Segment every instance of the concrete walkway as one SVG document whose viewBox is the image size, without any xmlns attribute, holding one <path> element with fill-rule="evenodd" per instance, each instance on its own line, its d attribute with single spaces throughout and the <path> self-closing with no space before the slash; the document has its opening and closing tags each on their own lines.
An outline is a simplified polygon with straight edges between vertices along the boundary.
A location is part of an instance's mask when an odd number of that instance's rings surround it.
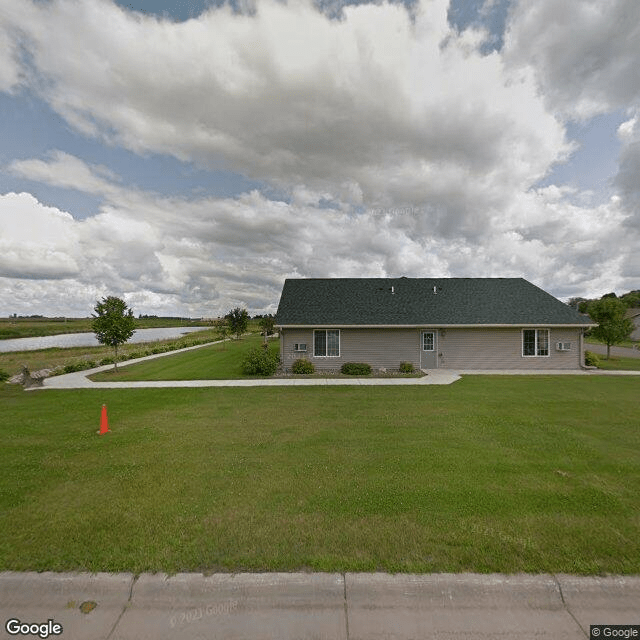
<svg viewBox="0 0 640 640">
<path fill-rule="evenodd" d="M 21 623 L 59 625 L 57 637 L 82 640 L 205 640 L 214 639 L 283 640 L 321 639 L 334 640 L 430 639 L 455 640 L 583 640 L 589 637 L 590 625 L 640 625 L 640 577 L 578 577 L 566 575 L 525 575 L 429 574 L 425 575 L 345 573 L 179 574 L 169 577 L 164 574 L 76 574 L 0 572 L 0 609 L 4 638 L 17 637 L 7 632 L 7 621 L 14 619 L 13 628 Z"/>
<path fill-rule="evenodd" d="M 108 381 L 94 382 L 87 376 L 112 369 L 113 365 L 109 364 L 88 370 L 46 378 L 41 386 L 31 387 L 27 390 L 45 389 L 130 388 L 232 387 L 278 386 L 342 386 L 346 385 L 377 386 L 410 385 L 446 385 L 451 384 L 466 375 L 640 375 L 640 371 L 567 370 L 550 371 L 546 370 L 453 370 L 436 369 L 426 370 L 427 375 L 419 378 L 274 378 L 258 379 L 214 380 L 148 381 Z M 122 362 L 117 365 L 121 368 L 141 362 L 218 344 L 218 341 L 172 351 L 143 357 Z"/>
<path fill-rule="evenodd" d="M 417 385 L 450 384 L 460 379 L 460 374 L 452 371 L 429 371 L 428 375 L 418 378 L 280 378 L 222 380 L 145 381 L 132 381 L 128 382 L 108 381 L 94 382 L 87 377 L 96 373 L 113 369 L 113 364 L 82 371 L 46 378 L 41 386 L 31 387 L 27 390 L 44 389 L 117 388 L 212 387 L 296 386 L 367 385 Z M 121 368 L 141 362 L 218 344 L 220 340 L 182 349 L 143 357 L 122 362 L 117 365 Z"/>
</svg>

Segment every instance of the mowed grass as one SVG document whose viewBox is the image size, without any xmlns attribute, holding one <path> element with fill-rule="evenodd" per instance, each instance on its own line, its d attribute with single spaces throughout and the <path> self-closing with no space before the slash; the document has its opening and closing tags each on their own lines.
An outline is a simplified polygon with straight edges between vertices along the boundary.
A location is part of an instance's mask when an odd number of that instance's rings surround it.
<svg viewBox="0 0 640 640">
<path fill-rule="evenodd" d="M 248 377 L 242 374 L 242 361 L 249 350 L 262 344 L 265 339 L 258 335 L 245 335 L 239 340 L 233 340 L 163 357 L 123 367 L 122 363 L 116 373 L 113 369 L 90 376 L 91 380 L 98 381 L 174 380 L 221 379 L 238 379 Z M 279 340 L 271 340 L 268 347 L 279 354 Z"/>
<path fill-rule="evenodd" d="M 605 370 L 632 371 L 640 370 L 640 358 L 623 357 L 613 356 L 607 360 L 605 356 L 601 356 L 598 364 L 598 368 Z"/>
<path fill-rule="evenodd" d="M 25 392 L 7 385 L 0 389 L 0 431 L 3 443 L 0 482 L 0 570 L 168 571 L 283 571 L 298 570 L 420 572 L 564 572 L 578 574 L 640 574 L 640 378 L 473 376 L 444 387 L 299 387 L 45 391 Z M 97 436 L 101 404 L 107 403 L 111 433 Z"/>
</svg>

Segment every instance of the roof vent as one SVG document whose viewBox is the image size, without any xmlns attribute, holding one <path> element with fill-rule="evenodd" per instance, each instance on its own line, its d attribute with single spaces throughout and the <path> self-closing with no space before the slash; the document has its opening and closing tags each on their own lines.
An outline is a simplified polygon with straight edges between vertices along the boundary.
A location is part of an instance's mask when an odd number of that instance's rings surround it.
<svg viewBox="0 0 640 640">
<path fill-rule="evenodd" d="M 395 294 L 394 287 L 395 286 L 391 286 L 391 293 L 394 294 Z"/>
</svg>

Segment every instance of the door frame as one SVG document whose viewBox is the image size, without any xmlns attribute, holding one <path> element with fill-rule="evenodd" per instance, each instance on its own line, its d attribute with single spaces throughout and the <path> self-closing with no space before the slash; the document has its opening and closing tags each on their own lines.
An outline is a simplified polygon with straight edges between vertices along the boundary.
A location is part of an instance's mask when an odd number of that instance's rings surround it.
<svg viewBox="0 0 640 640">
<path fill-rule="evenodd" d="M 434 348 L 433 350 L 435 366 L 427 368 L 439 368 L 438 347 L 438 330 L 434 329 L 421 329 L 419 332 L 419 339 L 420 361 L 420 369 L 424 368 L 423 367 L 423 353 L 425 350 L 423 349 L 424 339 L 424 334 L 429 333 L 433 334 L 434 342 L 433 340 Z"/>
</svg>

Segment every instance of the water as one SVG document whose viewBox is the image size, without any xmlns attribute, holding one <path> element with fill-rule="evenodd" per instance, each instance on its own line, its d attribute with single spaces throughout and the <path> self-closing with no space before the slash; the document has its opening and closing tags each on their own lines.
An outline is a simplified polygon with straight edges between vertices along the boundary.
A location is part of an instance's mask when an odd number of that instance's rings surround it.
<svg viewBox="0 0 640 640">
<path fill-rule="evenodd" d="M 88 333 L 76 333 L 37 337 L 0 340 L 0 352 L 26 351 L 56 347 L 64 348 L 86 346 L 100 346 L 94 334 Z M 176 327 L 172 328 L 156 328 L 136 330 L 128 342 L 135 343 L 177 338 L 184 334 L 196 331 L 201 331 L 209 327 Z"/>
</svg>

